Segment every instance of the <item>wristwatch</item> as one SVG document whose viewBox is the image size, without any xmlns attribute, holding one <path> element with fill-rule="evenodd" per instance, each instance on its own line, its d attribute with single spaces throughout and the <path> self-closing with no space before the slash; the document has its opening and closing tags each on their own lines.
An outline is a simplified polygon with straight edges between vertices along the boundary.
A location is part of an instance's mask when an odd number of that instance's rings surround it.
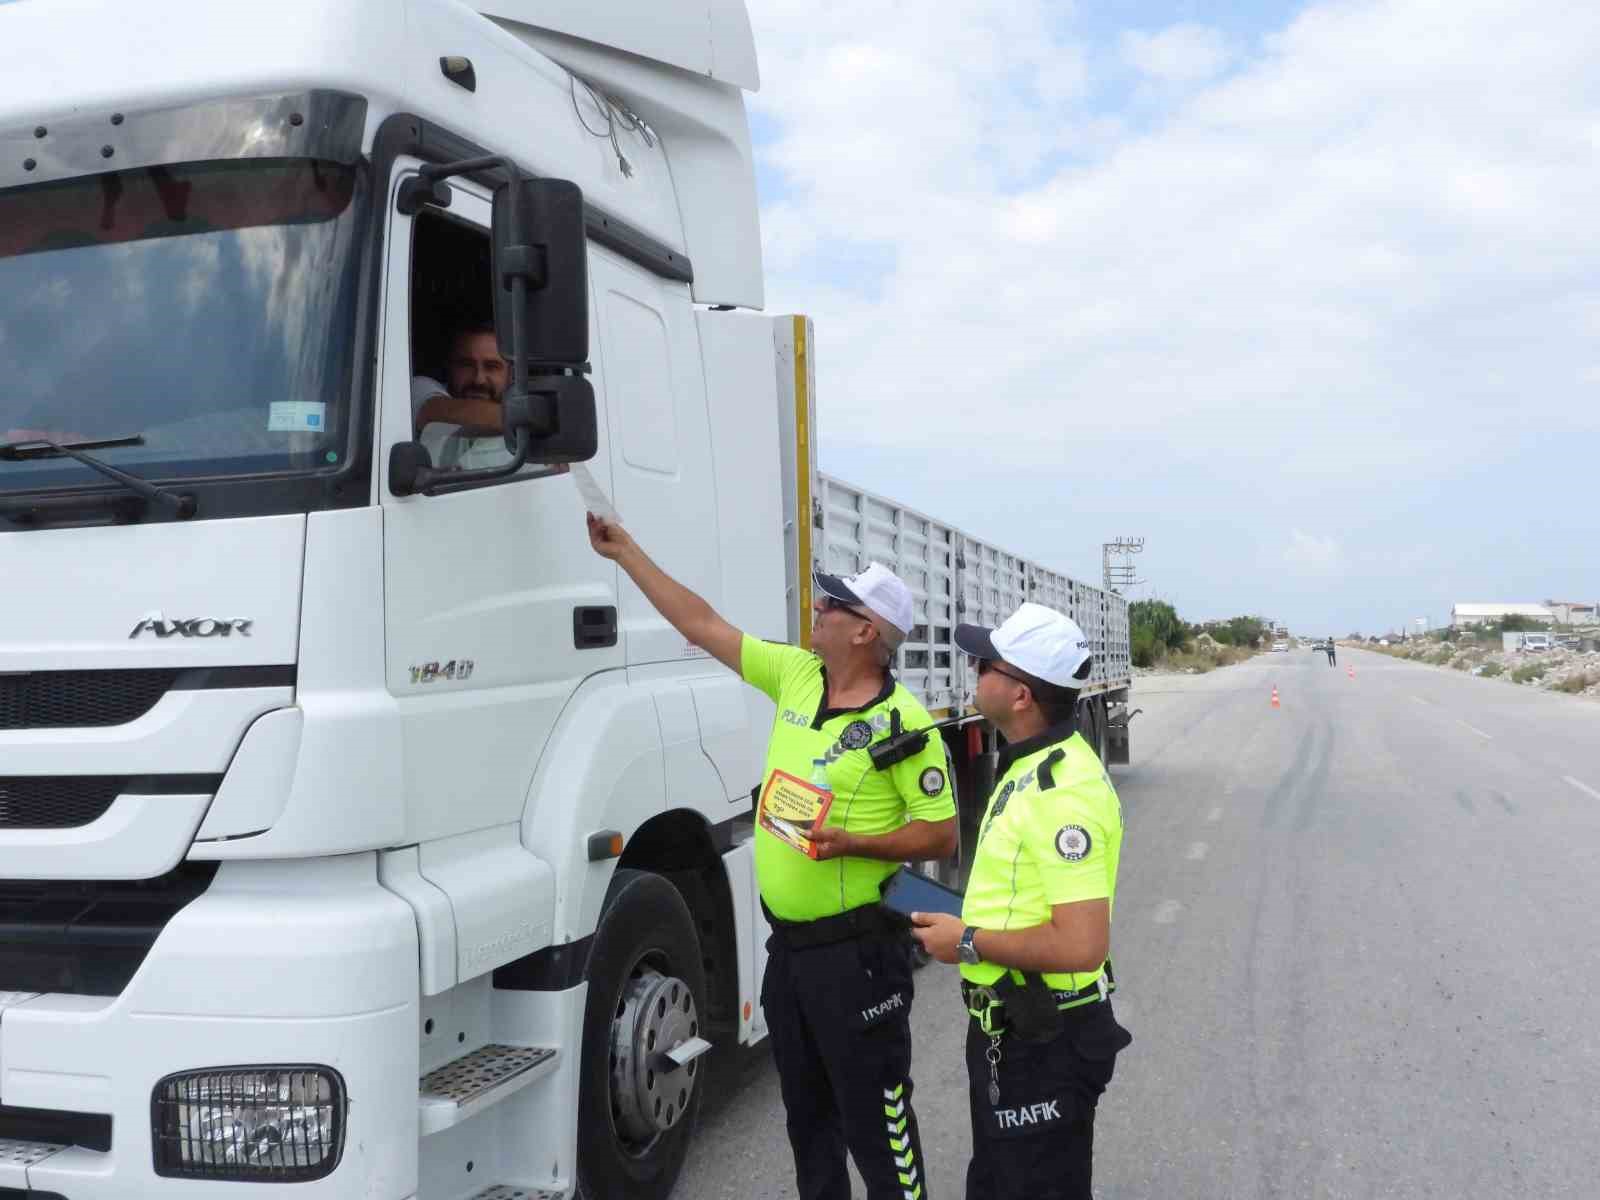
<svg viewBox="0 0 1600 1200">
<path fill-rule="evenodd" d="M 974 941 L 978 929 L 970 926 L 965 928 L 957 946 L 957 958 L 960 963 L 971 965 L 978 965 L 982 960 Z"/>
</svg>

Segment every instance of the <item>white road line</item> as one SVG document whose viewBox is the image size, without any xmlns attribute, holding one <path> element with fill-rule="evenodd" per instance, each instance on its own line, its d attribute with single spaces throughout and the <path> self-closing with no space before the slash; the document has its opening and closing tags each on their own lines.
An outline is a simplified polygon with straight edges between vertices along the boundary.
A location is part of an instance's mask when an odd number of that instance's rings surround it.
<svg viewBox="0 0 1600 1200">
<path fill-rule="evenodd" d="M 1431 706 L 1432 702 L 1425 699 L 1419 696 L 1411 695 L 1409 698 L 1418 703 Z"/>
<path fill-rule="evenodd" d="M 1486 740 L 1492 740 L 1492 735 L 1480 730 L 1466 722 L 1458 720 L 1458 723 L 1478 736 Z"/>
<path fill-rule="evenodd" d="M 1211 823 L 1215 823 L 1221 820 L 1224 809 L 1220 806 L 1215 806 L 1207 814 L 1206 820 Z"/>
<path fill-rule="evenodd" d="M 1160 904 L 1154 914 L 1155 923 L 1170 924 L 1176 920 L 1183 906 L 1175 900 L 1166 900 Z"/>
<path fill-rule="evenodd" d="M 1192 843 L 1185 857 L 1191 861 L 1198 861 L 1204 859 L 1208 851 L 1208 843 L 1201 841 Z"/>
<path fill-rule="evenodd" d="M 1597 791 L 1578 780 L 1570 776 L 1564 776 L 1564 781 L 1596 800 L 1600 800 L 1600 791 Z"/>
</svg>

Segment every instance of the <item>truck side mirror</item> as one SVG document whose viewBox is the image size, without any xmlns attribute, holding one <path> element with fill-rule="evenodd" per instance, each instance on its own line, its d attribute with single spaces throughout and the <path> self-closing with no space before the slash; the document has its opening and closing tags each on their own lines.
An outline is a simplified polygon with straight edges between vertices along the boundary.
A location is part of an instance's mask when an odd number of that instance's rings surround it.
<svg viewBox="0 0 1600 1200">
<path fill-rule="evenodd" d="M 531 374 L 525 392 L 508 391 L 504 399 L 504 429 L 508 448 L 514 455 L 517 451 L 519 430 L 528 430 L 527 461 L 545 464 L 586 462 L 595 457 L 598 447 L 596 402 L 591 384 L 583 374 Z"/>
<path fill-rule="evenodd" d="M 520 314 L 522 339 L 520 350 L 536 374 L 546 366 L 576 367 L 588 363 L 588 322 L 587 247 L 582 189 L 570 181 L 542 178 L 528 179 L 518 176 L 496 188 L 493 201 L 492 236 L 494 318 L 500 350 L 509 362 L 518 351 L 515 325 Z M 525 282 L 518 305 L 516 283 L 519 278 Z"/>
</svg>

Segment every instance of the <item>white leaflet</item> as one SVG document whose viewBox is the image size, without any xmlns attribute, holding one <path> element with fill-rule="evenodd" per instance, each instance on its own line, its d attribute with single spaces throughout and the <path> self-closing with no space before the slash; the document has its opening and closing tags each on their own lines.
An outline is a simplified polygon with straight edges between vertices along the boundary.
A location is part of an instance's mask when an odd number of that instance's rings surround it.
<svg viewBox="0 0 1600 1200">
<path fill-rule="evenodd" d="M 587 510 L 603 521 L 610 522 L 620 522 L 620 518 L 609 498 L 599 485 L 584 463 L 572 463 L 569 470 L 577 486 L 581 498 Z"/>
</svg>

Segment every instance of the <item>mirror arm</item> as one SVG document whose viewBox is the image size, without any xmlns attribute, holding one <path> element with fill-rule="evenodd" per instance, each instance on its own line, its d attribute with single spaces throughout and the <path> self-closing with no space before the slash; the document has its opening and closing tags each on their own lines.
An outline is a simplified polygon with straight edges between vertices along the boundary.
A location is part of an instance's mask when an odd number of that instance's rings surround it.
<svg viewBox="0 0 1600 1200">
<path fill-rule="evenodd" d="M 406 494 L 418 494 L 433 496 L 455 492 L 480 483 L 503 478 L 516 473 L 527 464 L 532 441 L 526 429 L 518 429 L 517 434 L 517 450 L 511 461 L 496 467 L 462 471 L 448 471 L 425 467 L 418 470 L 412 486 Z"/>
</svg>

